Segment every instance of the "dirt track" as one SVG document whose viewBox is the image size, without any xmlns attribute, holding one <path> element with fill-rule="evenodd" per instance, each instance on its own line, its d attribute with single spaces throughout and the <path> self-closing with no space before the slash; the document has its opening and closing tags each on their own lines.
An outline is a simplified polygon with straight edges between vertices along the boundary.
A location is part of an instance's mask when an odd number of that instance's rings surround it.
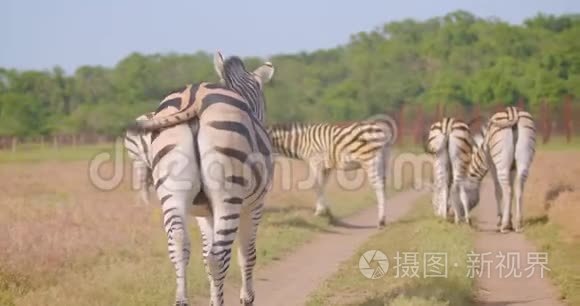
<svg viewBox="0 0 580 306">
<path fill-rule="evenodd" d="M 255 305 L 300 306 L 305 304 L 309 294 L 318 288 L 326 278 L 330 277 L 337 269 L 340 263 L 350 257 L 361 244 L 377 231 L 376 226 L 376 207 L 373 206 L 352 217 L 343 220 L 328 233 L 320 234 L 309 243 L 301 247 L 287 257 L 262 269 L 257 271 L 255 284 L 256 296 Z M 387 201 L 387 221 L 391 222 L 400 218 L 407 212 L 423 193 L 412 191 L 397 193 Z M 237 305 L 239 300 L 239 286 L 234 287 L 229 286 L 226 290 L 225 300 L 227 305 Z M 208 301 L 202 301 L 200 305 L 206 305 Z M 232 264 L 232 268 L 238 267 Z"/>
<path fill-rule="evenodd" d="M 484 258 L 493 260 L 488 273 L 484 267 L 483 273 L 476 278 L 477 289 L 476 296 L 479 305 L 486 306 L 522 305 L 531 306 L 558 306 L 563 305 L 557 298 L 558 294 L 556 289 L 549 281 L 549 271 L 545 271 L 542 279 L 539 266 L 533 273 L 531 269 L 526 272 L 525 269 L 530 267 L 527 260 L 530 253 L 538 252 L 530 242 L 526 240 L 524 234 L 512 232 L 506 234 L 502 234 L 496 231 L 496 204 L 493 185 L 489 178 L 485 183 L 481 195 L 481 202 L 475 212 L 477 220 L 475 224 L 477 231 L 475 245 L 475 253 L 480 254 L 488 252 L 492 254 Z M 504 255 L 508 252 L 519 253 L 521 268 L 517 269 L 522 273 L 519 279 L 509 274 L 509 268 L 501 271 L 497 267 L 501 261 L 500 250 Z M 524 202 L 524 216 L 526 214 Z"/>
</svg>

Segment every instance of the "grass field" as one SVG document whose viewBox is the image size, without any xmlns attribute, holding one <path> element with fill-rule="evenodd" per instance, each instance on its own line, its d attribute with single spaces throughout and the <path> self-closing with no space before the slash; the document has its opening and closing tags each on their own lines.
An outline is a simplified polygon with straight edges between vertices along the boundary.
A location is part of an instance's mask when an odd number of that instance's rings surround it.
<svg viewBox="0 0 580 306">
<path fill-rule="evenodd" d="M 30 162 L 55 161 L 80 161 L 90 159 L 98 153 L 106 152 L 113 153 L 115 146 L 111 143 L 98 144 L 99 145 L 67 146 L 57 148 L 47 145 L 48 146 L 33 145 L 21 146 L 14 152 L 7 150 L 0 150 L 0 163 Z"/>
<path fill-rule="evenodd" d="M 174 270 L 167 257 L 165 235 L 161 225 L 161 213 L 156 200 L 152 206 L 136 205 L 136 195 L 126 178 L 117 189 L 106 191 L 98 190 L 89 179 L 87 158 L 102 152 L 112 152 L 113 147 L 84 147 L 78 151 L 71 148 L 61 150 L 58 154 L 40 150 L 18 156 L 5 152 L 0 155 L 0 179 L 3 183 L 0 187 L 0 305 L 150 305 L 171 304 L 174 292 Z M 307 176 L 305 163 L 291 161 L 291 190 L 283 191 L 281 173 L 277 169 L 274 187 L 267 200 L 267 212 L 259 230 L 258 251 L 260 267 L 282 257 L 297 246 L 310 240 L 316 233 L 329 230 L 328 219 L 313 217 L 314 197 L 313 190 L 298 190 L 295 182 Z M 342 190 L 333 176 L 326 189 L 331 208 L 337 217 L 346 216 L 375 203 L 374 194 L 366 183 L 357 191 Z M 205 296 L 207 292 L 207 281 L 201 259 L 199 236 L 196 226 L 190 224 L 193 250 L 188 272 L 190 296 Z M 239 271 L 234 257 L 229 276 L 230 281 L 239 281 Z M 112 173 L 111 164 L 107 164 L 102 171 L 105 177 Z M 124 176 L 129 178 L 129 167 L 124 165 Z"/>
<path fill-rule="evenodd" d="M 526 217 L 525 232 L 528 237 L 532 239 L 541 250 L 549 252 L 549 263 L 552 270 L 551 275 L 555 283 L 559 286 L 562 296 L 569 305 L 580 305 L 580 266 L 579 262 L 580 254 L 580 224 L 577 219 L 580 214 L 580 150 L 558 150 L 554 151 L 540 151 L 536 156 L 524 194 L 524 213 Z"/>
<path fill-rule="evenodd" d="M 88 172 L 88 160 L 99 153 L 116 151 L 109 145 L 55 149 L 49 148 L 35 148 L 25 153 L 0 151 L 0 233 L 0 305 L 149 305 L 172 304 L 174 289 L 174 271 L 168 259 L 160 212 L 156 201 L 150 206 L 136 205 L 136 193 L 131 190 L 129 180 L 125 179 L 118 188 L 108 191 L 99 190 L 90 183 Z M 372 239 L 321 288 L 311 298 L 310 305 L 382 305 L 387 302 L 400 305 L 470 305 L 472 283 L 463 277 L 465 272 L 461 265 L 466 260 L 457 257 L 471 247 L 469 229 L 462 227 L 457 232 L 452 225 L 432 218 L 430 208 L 424 200 L 418 211 L 404 221 L 392 225 Z M 580 256 L 580 228 L 576 219 L 580 210 L 580 150 L 562 143 L 553 142 L 539 148 L 525 192 L 526 235 L 542 249 L 549 252 L 551 273 L 569 305 L 580 305 L 580 267 L 577 263 Z M 259 268 L 281 258 L 319 233 L 329 230 L 329 220 L 312 216 L 315 196 L 313 190 L 298 190 L 295 182 L 307 176 L 306 164 L 292 161 L 290 165 L 292 176 L 290 190 L 282 190 L 283 178 L 277 170 L 274 188 L 267 201 L 267 212 L 260 228 L 258 244 Z M 439 279 L 400 279 L 390 274 L 380 280 L 365 280 L 358 270 L 358 260 L 363 251 L 372 248 L 385 251 L 392 263 L 395 251 L 422 252 L 432 250 L 448 250 L 450 264 L 453 257 L 461 266 L 449 269 L 450 277 L 443 282 Z M 374 194 L 366 183 L 359 190 L 347 191 L 340 187 L 335 176 L 327 185 L 327 195 L 333 211 L 339 217 L 349 215 L 376 202 Z M 204 297 L 207 293 L 207 282 L 199 250 L 199 234 L 195 226 L 190 224 L 193 250 L 188 272 L 190 297 Z M 234 258 L 228 282 L 239 282 L 239 273 Z M 410 187 L 411 178 L 406 167 L 404 177 L 405 187 Z M 419 148 L 405 146 L 405 152 L 421 153 Z M 108 164 L 103 171 L 106 176 L 112 172 Z M 126 164 L 123 172 L 129 178 L 129 170 Z"/>
<path fill-rule="evenodd" d="M 382 231 L 367 241 L 351 259 L 342 264 L 337 273 L 312 295 L 308 304 L 310 306 L 333 305 L 359 305 L 372 306 L 376 305 L 411 306 L 467 306 L 472 304 L 472 292 L 473 280 L 467 277 L 466 255 L 472 248 L 472 230 L 464 225 L 458 227 L 450 223 L 434 217 L 429 199 L 425 198 L 417 205 L 417 210 L 403 219 L 388 226 L 386 231 Z M 367 279 L 359 272 L 359 259 L 367 250 L 379 250 L 386 254 L 389 262 L 389 268 L 385 276 L 379 279 Z M 428 252 L 446 252 L 448 265 L 439 272 L 447 271 L 447 278 L 433 277 L 424 277 L 423 272 L 427 271 L 427 276 L 440 275 L 430 270 L 424 270 L 423 257 Z M 396 254 L 404 258 L 403 252 L 417 255 L 416 262 L 411 259 L 400 259 L 401 266 L 397 267 Z M 410 266 L 417 267 L 417 278 L 413 273 Z M 410 273 L 405 275 L 405 269 Z"/>
</svg>

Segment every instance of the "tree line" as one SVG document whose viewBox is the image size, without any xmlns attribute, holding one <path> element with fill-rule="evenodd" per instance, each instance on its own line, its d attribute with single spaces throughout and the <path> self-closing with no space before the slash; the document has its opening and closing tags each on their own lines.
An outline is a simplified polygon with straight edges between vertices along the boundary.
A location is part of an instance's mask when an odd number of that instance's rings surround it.
<svg viewBox="0 0 580 306">
<path fill-rule="evenodd" d="M 481 18 L 465 11 L 456 11 L 443 16 L 420 21 L 410 19 L 387 23 L 371 31 L 354 34 L 346 44 L 334 48 L 294 54 L 282 54 L 271 57 L 277 71 L 273 81 L 265 89 L 269 122 L 300 121 L 333 121 L 358 119 L 381 112 L 391 112 L 408 105 L 422 104 L 424 111 L 434 111 L 437 104 L 485 107 L 497 103 L 514 104 L 522 97 L 531 109 L 538 109 L 541 100 L 546 99 L 553 105 L 560 104 L 564 95 L 580 97 L 580 14 L 555 16 L 542 14 L 528 19 L 521 25 L 514 25 L 495 18 Z M 217 81 L 212 62 L 212 54 L 200 52 L 193 54 L 130 54 L 114 67 L 81 66 L 71 75 L 67 75 L 59 66 L 47 71 L 22 71 L 0 68 L 0 135 L 32 136 L 65 133 L 81 133 L 118 134 L 126 123 L 144 112 L 154 110 L 159 101 L 172 90 L 192 82 Z M 249 68 L 257 67 L 263 59 L 251 57 L 244 59 Z"/>
</svg>

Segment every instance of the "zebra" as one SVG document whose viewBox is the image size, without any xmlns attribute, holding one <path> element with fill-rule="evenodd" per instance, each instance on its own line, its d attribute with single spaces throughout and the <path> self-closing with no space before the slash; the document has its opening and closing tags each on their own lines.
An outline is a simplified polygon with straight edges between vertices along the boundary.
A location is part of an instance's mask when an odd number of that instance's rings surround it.
<svg viewBox="0 0 580 306">
<path fill-rule="evenodd" d="M 435 214 L 447 220 L 449 206 L 453 209 L 455 223 L 459 223 L 462 216 L 466 223 L 470 224 L 469 208 L 466 202 L 461 202 L 464 206 L 460 206 L 460 201 L 455 196 L 459 194 L 459 183 L 466 177 L 472 154 L 473 140 L 470 131 L 470 126 L 472 122 L 467 123 L 459 119 L 451 117 L 445 117 L 440 120 L 433 123 L 428 130 L 428 137 L 425 143 L 425 151 L 434 157 L 433 169 L 434 179 L 432 202 Z"/>
<path fill-rule="evenodd" d="M 151 172 L 151 165 L 146 153 L 150 151 L 150 134 L 140 134 L 128 131 L 125 136 L 124 141 L 124 146 L 127 151 L 128 157 L 132 160 L 133 180 L 133 187 L 137 187 L 138 191 L 137 203 L 144 205 L 151 205 L 150 199 L 151 187 L 153 187 L 153 180 Z M 152 118 L 155 112 L 149 112 L 136 118 L 136 120 L 144 120 Z"/>
<path fill-rule="evenodd" d="M 199 159 L 199 174 L 196 178 L 200 184 L 199 192 L 210 212 L 207 216 L 196 216 L 203 242 L 202 252 L 210 285 L 211 305 L 224 305 L 224 280 L 230 264 L 232 245 L 237 235 L 239 237 L 238 260 L 242 276 L 242 287 L 240 291 L 240 302 L 245 305 L 253 305 L 255 294 L 253 286 L 253 270 L 256 263 L 256 234 L 263 213 L 264 199 L 272 184 L 273 164 L 270 141 L 264 126 L 265 100 L 262 86 L 271 80 L 274 73 L 273 64 L 267 62 L 252 72 L 247 71 L 242 60 L 236 55 L 225 60 L 218 51 L 214 57 L 214 67 L 220 79 L 219 83 L 201 83 L 188 86 L 172 98 L 166 98 L 160 105 L 154 117 L 146 120 L 138 120 L 129 126 L 129 130 L 153 134 L 163 132 L 172 127 L 178 127 L 191 120 L 197 123 L 194 136 L 185 135 L 180 139 L 195 149 L 186 156 Z M 183 211 L 179 210 L 179 217 L 165 224 L 177 224 L 177 229 L 186 227 Z M 177 305 L 188 305 L 184 286 L 182 290 L 178 288 Z M 185 231 L 182 245 L 189 245 Z M 164 206 L 164 214 L 170 214 L 169 207 Z M 185 281 L 185 274 L 178 274 L 178 285 L 181 277 Z M 169 225 L 169 234 L 174 228 Z M 164 183 L 157 181 L 156 185 Z"/>
<path fill-rule="evenodd" d="M 186 270 L 189 261 L 190 249 L 190 242 L 187 229 L 187 213 L 199 217 L 210 215 L 209 206 L 206 201 L 201 187 L 199 161 L 195 140 L 197 126 L 193 123 L 189 124 L 183 123 L 162 130 L 150 132 L 139 132 L 128 130 L 125 136 L 124 143 L 129 157 L 133 162 L 134 179 L 138 182 L 139 196 L 142 203 L 149 204 L 149 192 L 150 186 L 155 190 L 163 211 L 163 225 L 167 235 L 169 257 L 174 266 L 176 273 L 176 305 L 187 305 Z M 138 116 L 137 120 L 148 120 L 153 119 L 155 112 Z M 167 96 L 173 98 L 180 97 L 178 92 Z"/>
<path fill-rule="evenodd" d="M 378 211 L 378 228 L 385 226 L 385 190 L 386 180 L 385 169 L 388 163 L 390 147 L 395 141 L 397 129 L 395 121 L 387 116 L 373 119 L 342 123 L 290 123 L 269 125 L 267 129 L 271 139 L 274 152 L 290 158 L 302 160 L 308 163 L 310 169 L 314 176 L 314 185 L 317 197 L 315 215 L 319 216 L 326 214 L 331 215 L 330 210 L 324 198 L 324 188 L 332 170 L 352 170 L 364 168 L 376 194 Z"/>
<path fill-rule="evenodd" d="M 480 184 L 488 169 L 491 173 L 494 182 L 498 221 L 497 225 L 500 232 L 504 233 L 512 229 L 511 210 L 512 192 L 514 193 L 516 206 L 515 213 L 516 226 L 514 231 L 521 232 L 523 224 L 523 210 L 522 195 L 531 164 L 535 155 L 536 131 L 534 119 L 528 112 L 509 106 L 503 111 L 495 113 L 482 128 L 481 133 L 475 136 L 474 140 L 476 144 L 469 167 L 467 178 L 464 182 L 460 192 L 461 201 L 466 202 L 468 206 L 478 205 Z"/>
</svg>

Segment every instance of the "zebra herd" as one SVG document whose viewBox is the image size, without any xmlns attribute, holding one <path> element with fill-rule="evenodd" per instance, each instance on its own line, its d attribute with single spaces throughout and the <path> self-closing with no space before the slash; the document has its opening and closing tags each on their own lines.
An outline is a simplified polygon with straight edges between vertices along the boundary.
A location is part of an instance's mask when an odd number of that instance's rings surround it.
<svg viewBox="0 0 580 306">
<path fill-rule="evenodd" d="M 210 305 L 224 305 L 224 281 L 230 264 L 232 246 L 237 237 L 239 245 L 238 262 L 242 275 L 242 286 L 240 291 L 240 304 L 254 305 L 253 271 L 256 263 L 257 230 L 264 210 L 264 199 L 272 185 L 274 153 L 306 161 L 315 177 L 316 201 L 315 215 L 331 214 L 324 197 L 324 187 L 332 170 L 364 169 L 377 197 L 378 228 L 385 226 L 386 195 L 385 194 L 387 166 L 391 148 L 398 134 L 395 122 L 386 115 L 363 121 L 335 124 L 319 123 L 265 124 L 265 101 L 263 88 L 273 78 L 274 66 L 268 61 L 252 72 L 247 71 L 241 58 L 234 56 L 226 59 L 218 52 L 214 56 L 214 68 L 220 80 L 218 83 L 200 82 L 171 93 L 163 99 L 155 111 L 140 116 L 126 128 L 125 146 L 141 186 L 140 200 L 148 201 L 148 189 L 154 189 L 162 206 L 163 224 L 166 232 L 169 257 L 176 270 L 176 305 L 188 305 L 186 273 L 191 248 L 187 228 L 188 213 L 195 217 L 202 236 L 202 254 L 210 286 Z M 515 170 L 517 229 L 521 229 L 521 193 L 534 152 L 534 122 L 528 113 L 510 108 L 493 116 L 480 137 L 471 136 L 468 125 L 454 118 L 446 118 L 431 125 L 426 150 L 435 156 L 435 188 L 433 202 L 437 214 L 446 217 L 450 205 L 455 213 L 457 223 L 462 216 L 469 223 L 469 211 L 477 204 L 481 180 L 489 167 L 496 183 L 496 196 L 498 197 L 498 213 L 502 218 L 502 230 L 506 230 L 509 222 L 510 184 L 513 183 L 513 176 L 509 176 Z M 503 198 L 504 210 L 499 212 L 499 202 Z"/>
<path fill-rule="evenodd" d="M 446 218 L 449 207 L 453 211 L 456 224 L 463 218 L 465 222 L 470 223 L 469 211 L 478 204 L 481 183 L 489 169 L 494 183 L 497 206 L 498 226 L 501 233 L 512 230 L 511 210 L 512 192 L 515 198 L 515 231 L 521 231 L 523 222 L 522 197 L 523 190 L 535 152 L 535 142 L 536 132 L 534 120 L 528 112 L 510 106 L 503 111 L 495 113 L 482 127 L 480 132 L 474 135 L 470 134 L 470 125 L 456 118 L 445 118 L 431 125 L 426 144 L 426 151 L 434 155 L 434 189 L 432 201 L 436 215 Z"/>
</svg>

